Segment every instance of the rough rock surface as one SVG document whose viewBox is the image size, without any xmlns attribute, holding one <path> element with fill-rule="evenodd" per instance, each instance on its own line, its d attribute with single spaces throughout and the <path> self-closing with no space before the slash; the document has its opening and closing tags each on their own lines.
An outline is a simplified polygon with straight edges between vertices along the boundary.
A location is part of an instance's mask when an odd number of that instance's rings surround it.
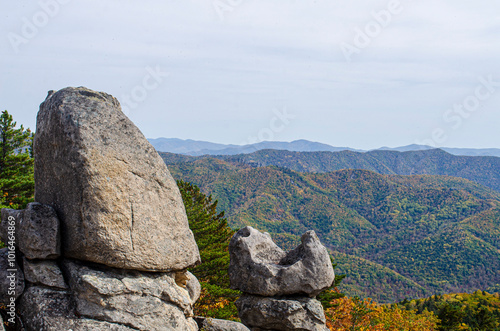
<svg viewBox="0 0 500 331">
<path fill-rule="evenodd" d="M 308 231 L 301 238 L 302 244 L 287 254 L 274 243 L 268 233 L 263 233 L 248 226 L 236 232 L 229 244 L 230 258 L 229 275 L 232 288 L 240 290 L 247 293 L 265 296 L 287 295 L 303 293 L 312 297 L 332 285 L 334 278 L 334 273 L 330 258 L 326 249 L 320 242 L 314 231 Z"/>
<path fill-rule="evenodd" d="M 34 286 L 26 290 L 20 301 L 19 310 L 24 322 L 27 331 L 59 331 L 63 330 L 84 331 L 106 330 L 111 331 L 121 331 L 138 330 L 122 325 L 78 317 L 74 312 L 70 296 L 68 292 Z"/>
<path fill-rule="evenodd" d="M 25 280 L 33 284 L 56 288 L 61 289 L 67 289 L 68 287 L 64 280 L 62 273 L 59 267 L 55 261 L 51 260 L 32 261 L 24 258 L 23 265 Z"/>
<path fill-rule="evenodd" d="M 15 246 L 18 247 L 18 238 L 19 234 L 18 233 L 19 223 L 22 216 L 23 210 L 17 210 L 5 208 L 0 210 L 1 214 L 0 233 L 0 238 L 6 245 L 9 241 L 9 227 L 14 226 L 15 236 Z"/>
<path fill-rule="evenodd" d="M 60 256 L 60 222 L 54 209 L 50 206 L 35 202 L 28 204 L 22 215 L 19 231 L 19 247 L 26 257 L 30 259 L 54 259 Z"/>
<path fill-rule="evenodd" d="M 25 210 L 2 209 L 2 239 L 5 235 L 8 222 L 3 222 L 8 220 L 10 216 L 15 219 L 15 227 L 16 245 L 25 256 L 30 259 L 54 259 L 60 256 L 60 240 L 59 221 L 53 207 L 34 202 L 28 204 Z"/>
<path fill-rule="evenodd" d="M 217 319 L 201 317 L 195 317 L 195 319 L 198 324 L 199 329 L 205 331 L 251 331 L 246 326 L 240 323 L 232 321 Z"/>
<path fill-rule="evenodd" d="M 199 263 L 199 253 L 192 233 L 189 228 L 186 214 L 180 193 L 164 162 L 139 130 L 123 113 L 117 100 L 110 95 L 81 87 L 63 89 L 57 92 L 51 92 L 42 104 L 38 113 L 34 147 L 35 159 L 35 201 L 53 206 L 59 217 L 64 238 L 62 243 L 64 256 L 119 268 L 149 271 L 162 271 L 181 270 Z"/>
<path fill-rule="evenodd" d="M 322 306 L 318 300 L 307 297 L 262 297 L 250 295 L 242 295 L 235 303 L 238 309 L 242 323 L 251 328 L 258 328 L 268 330 L 282 330 L 289 331 L 293 330 L 324 331 L 328 330 L 325 324 L 326 320 Z"/>
<path fill-rule="evenodd" d="M 6 304 L 10 303 L 11 297 L 15 297 L 16 299 L 23 293 L 25 286 L 23 273 L 20 267 L 14 262 L 13 266 L 9 260 L 9 253 L 8 248 L 0 249 L 0 303 Z M 14 292 L 8 293 L 13 290 Z"/>
<path fill-rule="evenodd" d="M 64 266 L 69 278 L 69 284 L 73 292 L 76 303 L 76 311 L 83 317 L 120 324 L 143 330 L 196 330 L 195 322 L 186 318 L 192 316 L 191 299 L 187 290 L 175 284 L 175 273 L 151 273 L 121 270 L 109 268 L 91 267 L 65 260 Z"/>
<path fill-rule="evenodd" d="M 188 291 L 191 301 L 193 305 L 199 298 L 201 294 L 201 285 L 198 280 L 192 273 L 188 272 L 187 271 L 187 275 L 189 278 L 186 285 L 186 290 Z"/>
</svg>

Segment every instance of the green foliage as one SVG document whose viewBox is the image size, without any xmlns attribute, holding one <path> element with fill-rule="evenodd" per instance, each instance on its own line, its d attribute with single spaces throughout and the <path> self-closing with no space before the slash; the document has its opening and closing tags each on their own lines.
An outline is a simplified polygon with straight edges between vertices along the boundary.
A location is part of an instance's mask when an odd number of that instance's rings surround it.
<svg viewBox="0 0 500 331">
<path fill-rule="evenodd" d="M 301 173 L 288 169 L 273 167 L 253 167 L 245 163 L 229 162 L 212 158 L 199 158 L 194 161 L 168 166 L 174 177 L 188 181 L 200 186 L 202 192 L 211 192 L 225 212 L 231 227 L 251 226 L 269 232 L 279 245 L 287 249 L 295 247 L 302 233 L 311 229 L 315 230 L 322 242 L 333 254 L 340 272 L 348 275 L 340 286 L 341 291 L 350 296 L 371 297 L 382 303 L 396 302 L 408 297 L 424 297 L 437 292 L 462 292 L 486 289 L 500 283 L 500 229 L 500 194 L 480 185 L 463 179 L 440 176 L 409 176 L 381 175 L 367 170 L 341 170 L 328 173 Z"/>
<path fill-rule="evenodd" d="M 7 111 L 3 111 L 0 117 L 0 208 L 6 208 L 21 209 L 25 207 L 27 203 L 33 201 L 34 189 L 34 160 L 32 156 L 33 133 L 29 129 L 25 129 L 22 125 L 16 129 L 16 123 Z"/>
<path fill-rule="evenodd" d="M 241 292 L 225 288 L 202 281 L 201 283 L 202 289 L 201 295 L 194 308 L 195 314 L 194 315 L 228 320 L 238 320 L 238 312 L 234 302 L 241 294 Z"/>
<path fill-rule="evenodd" d="M 184 203 L 190 226 L 198 246 L 202 263 L 190 270 L 198 279 L 202 287 L 202 293 L 194 308 L 196 313 L 203 316 L 226 319 L 237 319 L 237 312 L 234 302 L 239 296 L 241 292 L 228 289 L 229 285 L 228 270 L 230 259 L 228 249 L 229 242 L 234 232 L 228 226 L 223 212 L 217 212 L 217 201 L 212 201 L 211 196 L 204 195 L 196 185 L 181 181 L 177 181 Z"/>
<path fill-rule="evenodd" d="M 433 293 L 409 278 L 402 275 L 387 267 L 375 262 L 356 256 L 338 252 L 333 252 L 333 256 L 338 266 L 336 269 L 340 273 L 345 273 L 346 277 L 339 287 L 339 290 L 352 296 L 357 296 L 367 298 L 377 297 L 379 302 L 393 302 L 394 298 L 403 297 L 425 297 Z"/>
<path fill-rule="evenodd" d="M 409 310 L 415 310 L 419 313 L 429 311 L 434 313 L 441 320 L 439 330 L 474 330 L 489 331 L 500 330 L 500 293 L 492 294 L 483 291 L 477 291 L 471 294 L 464 293 L 441 295 L 434 295 L 426 299 L 414 300 L 405 300 L 398 305 Z"/>
<path fill-rule="evenodd" d="M 208 197 L 201 193 L 199 187 L 183 181 L 176 181 L 182 195 L 191 230 L 192 230 L 200 252 L 202 264 L 190 270 L 198 279 L 218 286 L 229 287 L 229 282 L 227 271 L 229 264 L 229 255 L 228 248 L 229 242 L 234 233 L 227 225 L 227 221 L 224 217 L 224 212 L 217 212 L 217 201 L 213 202 L 211 196 Z"/>
<path fill-rule="evenodd" d="M 344 297 L 344 294 L 339 292 L 338 289 L 342 281 L 346 276 L 345 274 L 340 274 L 336 273 L 332 286 L 326 289 L 319 294 L 317 298 L 321 303 L 325 311 L 326 310 L 334 306 L 334 300 Z M 330 257 L 334 271 L 338 265 L 334 261 L 333 257 Z"/>
</svg>

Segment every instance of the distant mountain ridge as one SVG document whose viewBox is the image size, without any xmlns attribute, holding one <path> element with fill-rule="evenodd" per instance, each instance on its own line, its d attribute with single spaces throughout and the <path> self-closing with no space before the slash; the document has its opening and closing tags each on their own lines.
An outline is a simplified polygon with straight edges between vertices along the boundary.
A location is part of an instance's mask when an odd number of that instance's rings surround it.
<svg viewBox="0 0 500 331">
<path fill-rule="evenodd" d="M 226 155 L 247 154 L 266 149 L 270 149 L 294 151 L 329 151 L 333 152 L 346 150 L 363 152 L 361 150 L 345 147 L 334 147 L 326 144 L 304 140 L 298 140 L 290 142 L 266 141 L 253 144 L 242 145 L 224 144 L 220 144 L 203 141 L 187 140 L 183 140 L 175 138 L 158 138 L 156 139 L 148 139 L 157 151 L 189 155 L 193 156 L 210 155 Z"/>
<path fill-rule="evenodd" d="M 342 151 L 338 152 L 297 152 L 281 150 L 262 150 L 249 154 L 209 156 L 193 156 L 165 153 L 159 153 L 168 165 L 189 162 L 211 157 L 233 163 L 246 164 L 253 167 L 275 166 L 301 172 L 325 173 L 345 169 L 363 169 L 373 171 L 380 174 L 397 175 L 440 175 L 464 178 L 478 183 L 500 192 L 500 158 L 488 156 L 456 156 L 439 149 L 403 152 L 380 150 L 365 152 Z"/>
<path fill-rule="evenodd" d="M 159 138 L 155 139 L 147 139 L 153 146 L 157 151 L 174 153 L 178 154 L 195 155 L 204 155 L 202 154 L 194 154 L 200 151 L 206 150 L 211 151 L 222 150 L 228 148 L 237 147 L 237 145 L 230 145 L 220 144 L 203 141 L 198 141 L 189 139 L 185 140 L 174 138 Z"/>
<path fill-rule="evenodd" d="M 192 139 L 185 140 L 174 138 L 158 138 L 154 139 L 148 139 L 157 151 L 195 156 L 208 155 L 228 155 L 247 154 L 266 149 L 271 149 L 301 152 L 312 152 L 327 151 L 331 152 L 346 151 L 367 152 L 369 151 L 345 147 L 336 147 L 326 144 L 304 140 L 296 140 L 291 142 L 265 141 L 253 144 L 242 145 L 226 144 L 221 144 L 204 141 L 190 140 Z M 500 149 L 492 148 L 479 149 L 463 148 L 452 148 L 445 147 L 439 148 L 453 155 L 470 156 L 493 156 L 500 157 Z M 430 146 L 412 144 L 410 145 L 393 148 L 387 147 L 382 147 L 375 150 L 389 150 L 402 152 L 423 150 L 436 149 Z"/>
<path fill-rule="evenodd" d="M 462 156 L 491 156 L 500 157 L 500 149 L 492 148 L 484 148 L 480 149 L 470 148 L 458 148 L 440 147 L 439 149 L 447 152 L 453 155 Z M 425 150 L 436 149 L 435 147 L 424 145 L 419 145 L 414 144 L 405 146 L 393 148 L 386 147 L 382 147 L 375 150 L 384 150 L 404 152 L 413 151 L 418 151 Z"/>
</svg>

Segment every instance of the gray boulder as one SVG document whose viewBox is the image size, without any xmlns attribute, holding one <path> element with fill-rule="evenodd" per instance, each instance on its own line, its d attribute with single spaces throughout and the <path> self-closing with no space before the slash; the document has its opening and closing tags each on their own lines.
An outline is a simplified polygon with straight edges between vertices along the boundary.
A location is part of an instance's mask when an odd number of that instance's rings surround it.
<svg viewBox="0 0 500 331">
<path fill-rule="evenodd" d="M 320 242 L 314 231 L 308 231 L 301 238 L 302 244 L 287 254 L 274 243 L 268 233 L 263 233 L 248 226 L 236 232 L 229 244 L 230 258 L 229 274 L 231 287 L 247 293 L 265 296 L 304 294 L 311 296 L 315 296 L 325 289 L 331 286 L 334 280 L 334 273 L 330 258 L 326 249 Z"/>
<path fill-rule="evenodd" d="M 17 249 L 19 241 L 18 239 L 19 235 L 19 224 L 23 214 L 23 210 L 19 210 L 4 208 L 0 210 L 1 215 L 0 232 L 0 240 L 6 244 L 14 238 L 14 245 Z"/>
<path fill-rule="evenodd" d="M 201 285 L 198 280 L 192 273 L 188 272 L 187 271 L 187 275 L 189 278 L 186 284 L 186 288 L 188 292 L 191 299 L 192 304 L 194 305 L 195 303 L 199 298 L 201 294 Z"/>
<path fill-rule="evenodd" d="M 199 329 L 205 331 L 251 331 L 246 326 L 240 323 L 232 321 L 217 319 L 201 317 L 195 317 L 195 319 L 198 324 Z"/>
<path fill-rule="evenodd" d="M 53 206 L 60 218 L 63 236 L 63 256 L 120 268 L 148 271 L 162 271 L 181 270 L 199 263 L 200 259 L 197 246 L 189 226 L 182 199 L 176 184 L 163 161 L 139 130 L 122 112 L 118 101 L 110 95 L 81 87 L 63 89 L 57 92 L 51 92 L 41 105 L 38 115 L 34 146 L 35 162 L 35 201 Z"/>
<path fill-rule="evenodd" d="M 23 265 L 25 280 L 33 284 L 56 288 L 59 289 L 67 289 L 68 287 L 64 280 L 62 273 L 59 267 L 55 261 L 51 260 L 32 261 L 24 258 Z"/>
<path fill-rule="evenodd" d="M 15 219 L 15 227 L 16 245 L 25 256 L 30 259 L 54 259 L 60 256 L 60 234 L 59 221 L 56 213 L 52 207 L 35 202 L 28 204 L 25 210 L 2 209 L 1 213 L 2 215 L 2 239 L 6 236 L 9 219 Z"/>
<path fill-rule="evenodd" d="M 19 312 L 22 317 L 27 331 L 59 331 L 63 330 L 84 331 L 106 330 L 107 331 L 125 331 L 138 330 L 123 325 L 79 317 L 75 313 L 69 292 L 35 286 L 28 288 L 21 298 L 19 306 Z"/>
<path fill-rule="evenodd" d="M 24 275 L 21 269 L 15 261 L 15 254 L 13 251 L 9 251 L 8 248 L 0 249 L 0 303 L 7 305 L 11 303 L 11 300 L 15 300 L 23 293 L 25 286 Z"/>
<path fill-rule="evenodd" d="M 54 259 L 60 256 L 60 223 L 55 210 L 50 206 L 36 202 L 28 204 L 22 215 L 20 226 L 19 248 L 28 259 Z"/>
<path fill-rule="evenodd" d="M 307 297 L 279 297 L 275 298 L 269 297 L 262 297 L 250 295 L 242 295 L 235 303 L 238 309 L 240 318 L 243 324 L 252 329 L 257 328 L 268 330 L 280 330 L 289 331 L 294 330 L 323 331 L 327 331 L 326 320 L 322 306 L 318 300 Z"/>
<path fill-rule="evenodd" d="M 191 299 L 187 290 L 177 285 L 175 281 L 175 273 L 149 273 L 130 270 L 129 271 L 97 266 L 91 267 L 65 260 L 64 266 L 69 278 L 69 282 L 76 304 L 76 311 L 82 316 L 87 318 L 125 325 L 142 330 L 197 330 L 196 323 L 191 319 L 192 315 Z"/>
</svg>

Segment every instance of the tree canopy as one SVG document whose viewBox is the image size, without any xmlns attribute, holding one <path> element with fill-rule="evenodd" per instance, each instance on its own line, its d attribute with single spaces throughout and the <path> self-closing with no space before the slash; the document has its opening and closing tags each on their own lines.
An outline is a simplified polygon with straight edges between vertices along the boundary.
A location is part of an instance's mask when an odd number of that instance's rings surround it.
<svg viewBox="0 0 500 331">
<path fill-rule="evenodd" d="M 228 319 L 237 319 L 237 310 L 234 302 L 239 296 L 241 292 L 229 289 L 228 269 L 230 260 L 228 248 L 230 239 L 235 232 L 228 226 L 223 212 L 217 212 L 217 201 L 212 201 L 212 196 L 207 196 L 200 191 L 199 187 L 188 182 L 178 181 L 177 183 L 181 193 L 185 207 L 190 227 L 193 233 L 199 249 L 202 264 L 189 270 L 198 278 L 202 287 L 202 293 L 194 308 L 197 315 Z"/>
<path fill-rule="evenodd" d="M 33 139 L 34 134 L 29 129 L 25 129 L 22 124 L 16 129 L 17 123 L 13 121 L 13 117 L 5 109 L 0 116 L 0 208 L 6 208 L 21 209 L 25 207 L 27 203 L 33 201 L 34 193 L 34 161 L 32 153 Z"/>
</svg>

